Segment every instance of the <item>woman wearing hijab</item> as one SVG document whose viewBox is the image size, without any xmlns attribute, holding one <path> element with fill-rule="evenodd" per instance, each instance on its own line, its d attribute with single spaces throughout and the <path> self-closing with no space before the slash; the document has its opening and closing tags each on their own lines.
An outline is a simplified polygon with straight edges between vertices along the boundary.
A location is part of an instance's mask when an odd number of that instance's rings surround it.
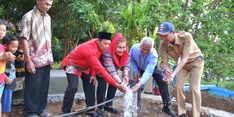
<svg viewBox="0 0 234 117">
<path fill-rule="evenodd" d="M 111 42 L 107 50 L 102 53 L 102 56 L 101 61 L 103 65 L 108 72 L 112 77 L 117 82 L 120 84 L 125 84 L 127 85 L 129 78 L 128 79 L 128 74 L 130 67 L 130 65 L 128 57 L 128 42 L 127 40 L 121 33 L 117 32 Z M 97 99 L 98 104 L 103 102 L 105 101 L 106 83 L 107 82 L 100 81 L 103 79 L 99 77 L 101 76 L 97 76 L 97 79 L 99 84 L 97 90 Z M 113 102 L 110 102 L 105 105 L 103 110 L 103 106 L 99 106 L 97 110 L 97 113 L 102 116 L 104 116 L 104 109 L 112 113 L 118 114 L 118 110 L 113 108 L 112 106 Z M 109 84 L 108 88 L 106 100 L 110 100 L 114 98 L 115 97 L 116 89 L 116 88 L 110 85 Z M 118 73 L 118 69 L 122 71 L 122 75 L 121 77 Z"/>
</svg>

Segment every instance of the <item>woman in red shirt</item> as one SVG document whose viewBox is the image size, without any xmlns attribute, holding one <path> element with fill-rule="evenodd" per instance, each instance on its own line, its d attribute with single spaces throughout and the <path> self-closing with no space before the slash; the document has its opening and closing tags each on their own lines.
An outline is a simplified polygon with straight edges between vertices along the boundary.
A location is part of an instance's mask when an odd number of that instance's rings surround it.
<svg viewBox="0 0 234 117">
<path fill-rule="evenodd" d="M 130 65 L 128 57 L 128 42 L 127 40 L 121 33 L 117 32 L 112 40 L 108 49 L 103 52 L 102 55 L 101 61 L 103 65 L 108 72 L 115 80 L 115 81 L 120 83 L 123 82 L 123 84 L 127 85 L 128 83 L 129 77 L 128 79 L 128 74 L 130 67 Z M 97 77 L 98 82 L 97 93 L 97 102 L 98 104 L 103 102 L 105 100 L 106 84 L 102 77 L 98 76 Z M 98 107 L 97 112 L 99 115 L 104 116 L 104 108 L 105 110 L 110 112 L 116 114 L 119 112 L 118 110 L 112 107 L 113 102 L 109 102 L 111 103 L 108 103 L 104 106 L 100 106 Z M 116 91 L 116 87 L 109 85 L 108 88 L 106 100 L 110 100 L 114 98 L 115 96 Z M 122 71 L 122 75 L 121 77 L 118 73 L 118 69 Z"/>
</svg>

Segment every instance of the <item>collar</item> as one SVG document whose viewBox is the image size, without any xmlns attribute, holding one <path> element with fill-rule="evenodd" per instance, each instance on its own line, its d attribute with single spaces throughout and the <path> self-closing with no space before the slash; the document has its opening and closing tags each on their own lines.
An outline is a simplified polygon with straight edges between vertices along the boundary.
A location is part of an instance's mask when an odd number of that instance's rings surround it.
<svg viewBox="0 0 234 117">
<path fill-rule="evenodd" d="M 179 45 L 180 44 L 180 40 L 177 35 L 177 32 L 175 35 L 175 44 Z"/>
<path fill-rule="evenodd" d="M 169 47 L 173 47 L 175 45 L 180 45 L 180 42 L 181 44 L 179 37 L 178 39 L 177 32 L 174 37 L 175 39 L 175 43 L 173 44 L 171 43 L 167 46 Z"/>
<path fill-rule="evenodd" d="M 95 40 L 96 45 L 98 49 L 98 51 L 102 52 L 101 48 L 99 46 L 98 42 L 98 38 L 93 39 Z"/>
<path fill-rule="evenodd" d="M 47 14 L 45 13 L 46 14 L 42 14 L 38 8 L 36 7 L 38 6 L 34 6 L 33 10 L 36 15 L 40 15 L 43 16 Z"/>
</svg>

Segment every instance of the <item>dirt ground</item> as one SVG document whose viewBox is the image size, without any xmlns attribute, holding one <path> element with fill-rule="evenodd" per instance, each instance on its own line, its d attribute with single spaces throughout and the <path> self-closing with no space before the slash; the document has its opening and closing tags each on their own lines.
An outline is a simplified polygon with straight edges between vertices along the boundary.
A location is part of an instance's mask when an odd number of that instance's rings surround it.
<svg viewBox="0 0 234 117">
<path fill-rule="evenodd" d="M 229 99 L 215 96 L 214 95 L 210 95 L 208 92 L 204 91 L 202 91 L 202 106 L 207 107 L 214 108 L 219 110 L 223 110 L 229 112 L 234 113 L 234 99 L 230 99 L 229 97 Z M 190 96 L 187 92 L 186 94 L 186 101 L 187 103 L 191 103 Z M 173 90 L 171 94 L 174 96 L 176 96 L 176 92 L 174 91 Z"/>
<path fill-rule="evenodd" d="M 219 109 L 220 110 L 224 110 L 229 112 L 234 113 L 234 99 L 226 99 L 214 96 L 209 95 L 207 92 L 202 92 L 202 106 Z M 161 112 L 162 106 L 162 102 L 157 102 L 153 100 L 145 99 L 142 100 L 143 103 L 142 108 L 143 109 L 139 114 L 138 112 L 138 117 L 170 117 L 166 115 L 162 113 Z M 53 116 L 61 114 L 61 111 L 62 103 L 60 102 L 56 103 L 49 103 L 47 106 L 47 107 L 46 111 L 51 112 Z M 109 113 L 106 112 L 106 117 L 119 117 L 123 116 L 123 99 L 121 98 L 114 101 L 114 107 L 120 110 L 122 112 L 121 113 L 116 115 Z M 19 105 L 17 106 L 13 106 L 12 111 L 13 112 L 9 115 L 12 117 L 23 117 L 23 105 Z M 74 102 L 72 110 L 74 111 L 78 109 L 85 108 L 85 104 L 84 100 L 76 100 Z M 189 94 L 186 94 L 188 98 L 187 97 L 186 102 L 190 103 L 191 102 L 189 99 Z M 175 110 L 177 113 L 176 105 L 173 104 L 172 106 L 173 110 Z M 201 112 L 201 117 L 207 117 L 209 116 Z M 192 115 L 190 111 L 186 113 L 190 116 L 188 117 L 192 117 Z M 172 91 L 172 97 L 175 97 L 175 91 Z M 83 114 L 81 114 L 81 117 L 87 117 Z M 77 115 L 75 116 L 71 116 L 73 117 L 77 117 Z"/>
</svg>

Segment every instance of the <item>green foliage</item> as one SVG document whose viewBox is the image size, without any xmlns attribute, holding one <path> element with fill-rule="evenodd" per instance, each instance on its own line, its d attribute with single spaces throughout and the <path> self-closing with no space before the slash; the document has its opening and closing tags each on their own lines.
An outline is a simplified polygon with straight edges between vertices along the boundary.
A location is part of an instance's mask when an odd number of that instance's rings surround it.
<svg viewBox="0 0 234 117">
<path fill-rule="evenodd" d="M 108 21 L 104 21 L 106 22 L 101 23 L 99 27 L 97 27 L 97 31 L 106 31 L 111 33 L 115 33 L 116 32 L 115 29 L 114 25 Z"/>
<path fill-rule="evenodd" d="M 1 0 L 0 3 L 1 7 L 2 5 L 3 13 L 2 11 L 3 15 L 1 18 L 3 19 L 7 19 L 9 21 L 13 22 L 14 24 L 18 23 L 23 15 L 23 14 L 32 9 L 35 3 L 36 2 L 34 2 L 27 0 Z"/>
<path fill-rule="evenodd" d="M 0 9 L 0 18 L 3 14 L 3 6 L 1 4 Z"/>
<path fill-rule="evenodd" d="M 63 42 L 62 44 L 60 40 L 58 39 L 60 38 L 53 37 L 52 46 L 53 55 L 54 61 L 58 62 L 62 60 L 64 56 L 62 55 L 64 54 L 61 54 L 63 52 L 64 50 Z M 60 54 L 59 54 L 58 52 L 60 52 Z"/>
<path fill-rule="evenodd" d="M 61 69 L 60 66 L 60 62 L 56 62 L 52 65 L 52 69 L 57 70 L 57 69 Z"/>
</svg>

